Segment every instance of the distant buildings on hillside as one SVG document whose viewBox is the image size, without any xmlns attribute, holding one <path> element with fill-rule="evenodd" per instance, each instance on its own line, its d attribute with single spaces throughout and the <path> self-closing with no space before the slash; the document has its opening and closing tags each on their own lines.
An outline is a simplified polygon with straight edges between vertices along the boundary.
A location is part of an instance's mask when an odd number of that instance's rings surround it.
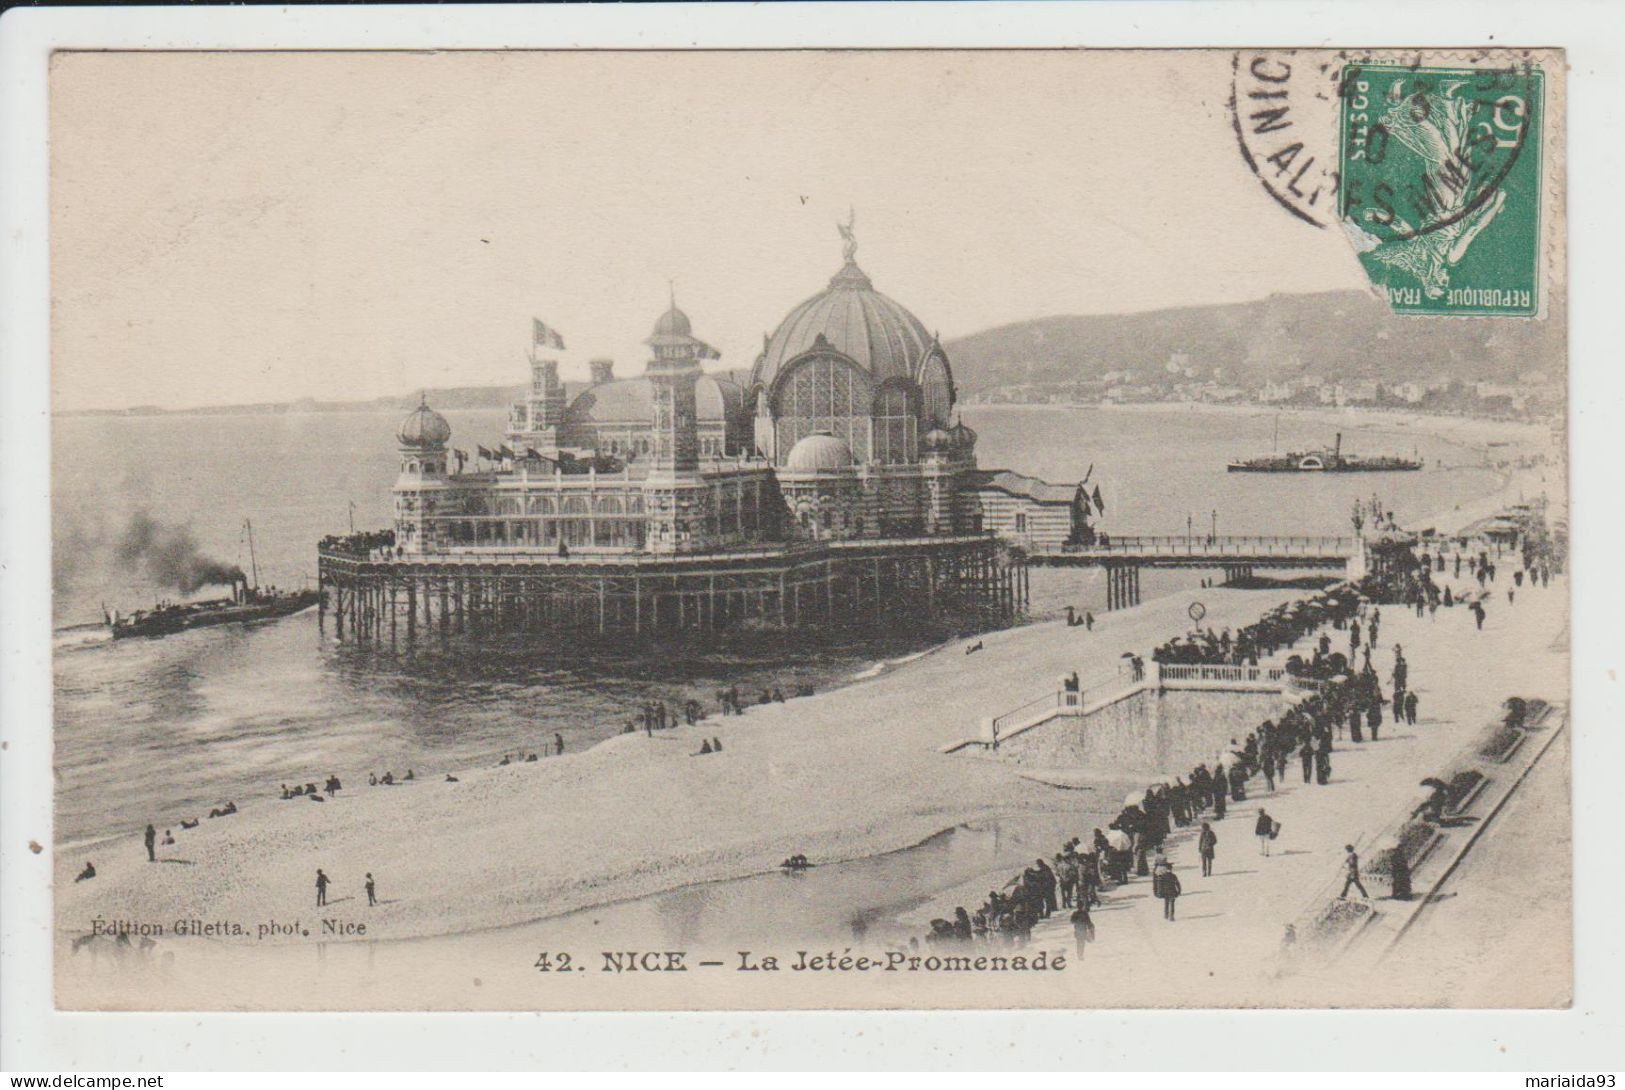
<svg viewBox="0 0 1625 1090">
<path fill-rule="evenodd" d="M 1515 381 L 1469 383 L 1441 376 L 1387 384 L 1371 378 L 1343 378 L 1306 372 L 1253 385 L 1239 381 L 1222 366 L 1207 367 L 1185 353 L 1173 353 L 1161 368 L 1107 369 L 1099 377 L 1066 381 L 1008 383 L 973 395 L 967 401 L 984 404 L 1117 404 L 1154 402 L 1275 405 L 1283 407 L 1368 407 L 1489 416 L 1546 417 L 1562 412 L 1565 404 L 1565 387 L 1560 379 L 1541 371 L 1522 372 Z M 1047 367 L 1024 367 L 1025 374 L 1054 369 Z"/>
</svg>

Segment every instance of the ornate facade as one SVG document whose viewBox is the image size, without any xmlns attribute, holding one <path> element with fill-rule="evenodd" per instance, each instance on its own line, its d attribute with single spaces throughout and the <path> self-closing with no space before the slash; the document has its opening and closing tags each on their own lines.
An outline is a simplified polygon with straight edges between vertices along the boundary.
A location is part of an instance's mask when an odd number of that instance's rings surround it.
<svg viewBox="0 0 1625 1090">
<path fill-rule="evenodd" d="M 465 472 L 465 457 L 449 447 L 450 426 L 424 402 L 398 429 L 401 472 L 396 485 L 396 543 L 404 555 L 497 550 L 638 554 L 705 554 L 787 542 L 914 539 L 994 533 L 1021 543 L 1039 526 L 1047 536 L 1075 539 L 1087 530 L 1079 489 L 977 468 L 975 432 L 953 418 L 956 396 L 950 362 L 938 339 L 910 311 L 876 290 L 856 261 L 849 227 L 844 263 L 825 289 L 792 309 L 767 339 L 745 387 L 702 370 L 701 359 L 715 357 L 674 303 L 647 339 L 652 354 L 641 377 L 616 380 L 610 361 L 593 360 L 591 385 L 568 399 L 555 360 L 531 357 L 531 388 L 511 410 L 505 450 L 486 467 Z"/>
</svg>

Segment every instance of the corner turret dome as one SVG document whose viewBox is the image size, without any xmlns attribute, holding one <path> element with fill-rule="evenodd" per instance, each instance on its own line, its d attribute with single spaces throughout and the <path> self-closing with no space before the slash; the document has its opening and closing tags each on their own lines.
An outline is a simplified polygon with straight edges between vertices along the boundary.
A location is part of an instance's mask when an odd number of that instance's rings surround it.
<svg viewBox="0 0 1625 1090">
<path fill-rule="evenodd" d="M 441 447 L 448 441 L 451 435 L 451 427 L 443 416 L 429 407 L 425 395 L 420 397 L 420 404 L 402 422 L 396 434 L 400 445 L 407 447 Z"/>
<path fill-rule="evenodd" d="M 851 468 L 855 462 L 848 444 L 828 432 L 820 432 L 804 437 L 796 443 L 789 453 L 784 468 L 789 473 L 813 473 L 842 471 Z"/>
</svg>

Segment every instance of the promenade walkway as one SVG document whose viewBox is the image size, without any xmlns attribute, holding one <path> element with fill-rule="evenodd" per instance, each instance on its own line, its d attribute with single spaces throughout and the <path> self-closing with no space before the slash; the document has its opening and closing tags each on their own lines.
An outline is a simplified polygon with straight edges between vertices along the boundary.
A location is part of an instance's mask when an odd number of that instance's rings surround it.
<svg viewBox="0 0 1625 1090">
<path fill-rule="evenodd" d="M 1380 994 L 1369 977 L 1351 980 L 1331 971 L 1291 974 L 1279 956 L 1286 925 L 1341 888 L 1342 845 L 1352 842 L 1366 861 L 1374 855 L 1374 841 L 1425 794 L 1417 782 L 1448 763 L 1501 713 L 1501 702 L 1510 695 L 1537 696 L 1555 702 L 1567 701 L 1567 654 L 1555 648 L 1567 620 L 1567 581 L 1558 577 L 1546 589 L 1523 588 L 1509 607 L 1504 596 L 1514 562 L 1507 557 L 1481 633 L 1465 608 L 1444 609 L 1419 619 L 1399 606 L 1384 607 L 1375 659 L 1388 695 L 1394 644 L 1403 644 L 1420 705 L 1416 727 L 1384 723 L 1378 743 L 1339 741 L 1329 786 L 1304 785 L 1296 761 L 1273 793 L 1255 776 L 1245 803 L 1232 804 L 1224 821 L 1213 823 L 1219 838 L 1214 876 L 1202 878 L 1194 844 L 1197 826 L 1172 833 L 1167 853 L 1184 885 L 1176 923 L 1166 922 L 1147 878 L 1104 894 L 1104 905 L 1094 911 L 1098 940 L 1085 955 L 1089 992 L 1102 1003 L 1180 1001 L 1191 1005 L 1264 1003 L 1495 1004 L 1495 996 L 1441 995 L 1427 960 L 1393 959 L 1385 963 Z M 1451 908 L 1429 924 L 1445 928 L 1497 920 L 1511 912 L 1502 881 L 1481 882 L 1478 869 L 1464 867 L 1455 880 Z M 1033 947 L 1072 950 L 1071 927 L 1063 912 L 1040 924 L 1033 933 Z M 1252 828 L 1261 806 L 1284 826 L 1268 858 L 1262 857 Z M 1567 875 L 1566 847 L 1560 844 L 1518 866 L 1549 864 L 1559 878 Z M 1521 881 L 1550 887 L 1547 877 L 1524 874 Z M 1347 633 L 1332 631 L 1335 647 L 1346 649 Z M 952 906 L 933 904 L 931 915 L 948 915 Z M 986 893 L 965 893 L 972 908 Z M 1559 955 L 1568 949 L 1566 934 L 1558 936 Z M 1186 980 L 1188 991 L 1168 989 Z"/>
</svg>

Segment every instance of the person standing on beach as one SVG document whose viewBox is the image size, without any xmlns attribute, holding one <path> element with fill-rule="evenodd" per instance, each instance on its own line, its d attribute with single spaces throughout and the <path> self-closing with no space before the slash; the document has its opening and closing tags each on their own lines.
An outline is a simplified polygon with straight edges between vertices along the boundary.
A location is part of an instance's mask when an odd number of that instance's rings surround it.
<svg viewBox="0 0 1625 1090">
<path fill-rule="evenodd" d="M 565 748 L 565 744 L 561 733 L 555 732 L 555 755 L 562 755 Z"/>
<path fill-rule="evenodd" d="M 317 907 L 325 906 L 327 902 L 327 889 L 330 881 L 321 868 L 317 868 L 315 883 L 316 889 L 316 903 Z"/>
<path fill-rule="evenodd" d="M 1211 877 L 1215 855 L 1217 838 L 1209 823 L 1204 822 L 1198 840 L 1198 851 L 1201 861 L 1202 873 L 1203 877 Z"/>
<path fill-rule="evenodd" d="M 367 872 L 365 875 L 365 880 L 364 887 L 368 900 L 369 907 L 377 905 L 375 882 L 371 873 Z"/>
<path fill-rule="evenodd" d="M 149 862 L 155 862 L 156 858 L 155 854 L 156 834 L 155 827 L 149 823 L 146 827 L 144 835 L 144 840 L 147 853 L 149 858 Z"/>
</svg>

